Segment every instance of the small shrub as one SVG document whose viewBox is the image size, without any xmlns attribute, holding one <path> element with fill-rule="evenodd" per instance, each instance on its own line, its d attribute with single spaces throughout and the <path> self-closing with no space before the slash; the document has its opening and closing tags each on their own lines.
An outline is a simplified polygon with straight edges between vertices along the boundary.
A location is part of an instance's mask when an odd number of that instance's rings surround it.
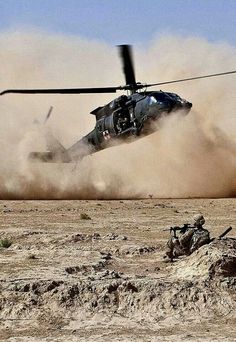
<svg viewBox="0 0 236 342">
<path fill-rule="evenodd" d="M 6 239 L 0 239 L 0 247 L 5 248 L 9 248 L 12 244 L 12 242 L 10 240 Z"/>
<path fill-rule="evenodd" d="M 91 220 L 91 218 L 88 214 L 84 213 L 81 213 L 80 215 L 80 219 L 85 220 Z"/>
</svg>

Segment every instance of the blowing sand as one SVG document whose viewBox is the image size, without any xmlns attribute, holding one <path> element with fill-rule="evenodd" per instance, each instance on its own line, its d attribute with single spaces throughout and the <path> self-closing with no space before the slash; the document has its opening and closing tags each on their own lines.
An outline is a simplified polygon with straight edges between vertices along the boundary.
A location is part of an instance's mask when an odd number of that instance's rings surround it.
<svg viewBox="0 0 236 342">
<path fill-rule="evenodd" d="M 89 112 L 99 106 L 105 104 L 121 94 L 63 95 L 3 95 L 0 101 L 1 124 L 0 131 L 0 197 L 12 199 L 95 199 L 144 198 L 151 194 L 155 197 L 233 197 L 236 193 L 235 173 L 236 161 L 235 75 L 227 76 L 165 86 L 162 90 L 174 92 L 193 103 L 193 108 L 188 116 L 174 115 L 159 122 L 160 130 L 153 135 L 130 144 L 111 148 L 83 160 L 75 166 L 60 166 L 28 163 L 27 158 L 30 151 L 44 151 L 46 146 L 43 136 L 44 129 L 50 129 L 65 147 L 69 147 L 94 128 L 95 118 Z M 0 34 L 0 62 L 2 67 L 0 71 L 1 89 L 18 88 L 51 88 L 113 86 L 123 84 L 124 80 L 117 49 L 100 42 L 87 41 L 71 36 L 50 36 L 40 33 L 15 32 Z M 164 36 L 155 40 L 146 47 L 138 47 L 134 50 L 137 81 L 151 83 L 226 71 L 235 70 L 236 60 L 236 48 L 222 43 L 209 43 L 203 39 L 192 37 Z M 35 120 L 42 124 L 51 104 L 55 107 L 46 127 L 41 124 L 35 124 Z"/>
</svg>

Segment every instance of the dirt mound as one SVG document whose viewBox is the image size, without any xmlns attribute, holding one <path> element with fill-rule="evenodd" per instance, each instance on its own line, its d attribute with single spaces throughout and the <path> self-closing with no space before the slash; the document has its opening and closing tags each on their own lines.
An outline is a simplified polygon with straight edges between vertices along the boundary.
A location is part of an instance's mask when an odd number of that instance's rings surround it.
<svg viewBox="0 0 236 342">
<path fill-rule="evenodd" d="M 236 239 L 232 239 L 227 238 L 222 240 L 216 239 L 208 245 L 203 246 L 189 257 L 181 260 L 178 264 L 176 271 L 176 276 L 179 278 L 188 279 L 192 279 L 196 277 L 204 278 L 205 277 L 222 276 L 229 277 L 236 276 Z"/>
<path fill-rule="evenodd" d="M 214 240 L 211 244 L 204 246 L 190 256 L 168 267 L 169 277 L 159 278 L 150 275 L 142 277 L 120 273 L 115 270 L 109 270 L 107 265 L 112 264 L 111 255 L 98 265 L 75 267 L 66 267 L 67 278 L 62 280 L 49 279 L 30 282 L 24 279 L 11 282 L 2 282 L 2 289 L 3 296 L 1 300 L 2 316 L 13 318 L 19 317 L 26 318 L 40 316 L 45 312 L 51 316 L 74 314 L 82 309 L 91 313 L 106 312 L 112 314 L 116 313 L 130 317 L 141 316 L 151 321 L 175 314 L 186 317 L 190 312 L 200 317 L 207 317 L 217 315 L 225 315 L 235 310 L 236 306 L 234 299 L 236 280 L 235 276 L 236 264 L 236 240 L 232 239 Z"/>
</svg>

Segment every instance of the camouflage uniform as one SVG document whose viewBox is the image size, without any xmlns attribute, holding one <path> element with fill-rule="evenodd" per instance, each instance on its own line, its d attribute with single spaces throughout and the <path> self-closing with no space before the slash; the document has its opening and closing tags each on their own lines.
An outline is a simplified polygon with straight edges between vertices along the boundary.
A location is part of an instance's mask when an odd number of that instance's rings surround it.
<svg viewBox="0 0 236 342">
<path fill-rule="evenodd" d="M 188 228 L 186 232 L 179 235 L 179 237 L 171 237 L 167 243 L 167 247 L 166 254 L 169 258 L 171 260 L 176 257 L 183 255 L 189 255 L 199 248 L 203 245 L 210 242 L 210 238 L 209 231 L 202 227 L 205 222 L 204 216 L 200 215 L 196 215 L 194 218 L 194 228 Z"/>
</svg>

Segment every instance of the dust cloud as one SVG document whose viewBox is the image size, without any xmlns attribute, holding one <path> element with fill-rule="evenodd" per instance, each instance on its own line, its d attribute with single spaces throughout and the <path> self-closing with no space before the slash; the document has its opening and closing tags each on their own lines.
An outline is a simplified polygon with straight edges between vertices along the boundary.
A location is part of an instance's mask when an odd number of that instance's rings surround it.
<svg viewBox="0 0 236 342">
<path fill-rule="evenodd" d="M 50 106 L 55 107 L 47 126 L 65 147 L 69 147 L 94 127 L 95 118 L 88 114 L 91 110 L 112 100 L 116 95 L 15 95 L 11 94 L 0 97 L 1 126 L 0 131 L 0 199 L 87 199 L 104 198 L 108 199 L 123 198 L 160 197 L 221 197 L 236 196 L 236 118 L 235 114 L 236 102 L 235 91 L 236 75 L 228 76 L 165 86 L 161 90 L 175 92 L 193 103 L 193 108 L 187 116 L 177 113 L 160 121 L 158 132 L 129 144 L 113 147 L 90 156 L 75 164 L 50 164 L 32 163 L 27 160 L 28 152 L 45 150 L 44 131 L 46 127 L 42 124 Z M 1 89 L 18 88 L 51 88 L 111 86 L 125 84 L 118 55 L 116 48 L 97 41 L 88 41 L 72 36 L 51 36 L 38 32 L 6 32 L 0 34 L 0 71 Z M 223 43 L 210 43 L 202 39 L 193 37 L 163 36 L 152 41 L 148 47 L 136 47 L 134 51 L 137 81 L 150 83 L 232 70 L 236 68 L 236 48 Z"/>
</svg>

